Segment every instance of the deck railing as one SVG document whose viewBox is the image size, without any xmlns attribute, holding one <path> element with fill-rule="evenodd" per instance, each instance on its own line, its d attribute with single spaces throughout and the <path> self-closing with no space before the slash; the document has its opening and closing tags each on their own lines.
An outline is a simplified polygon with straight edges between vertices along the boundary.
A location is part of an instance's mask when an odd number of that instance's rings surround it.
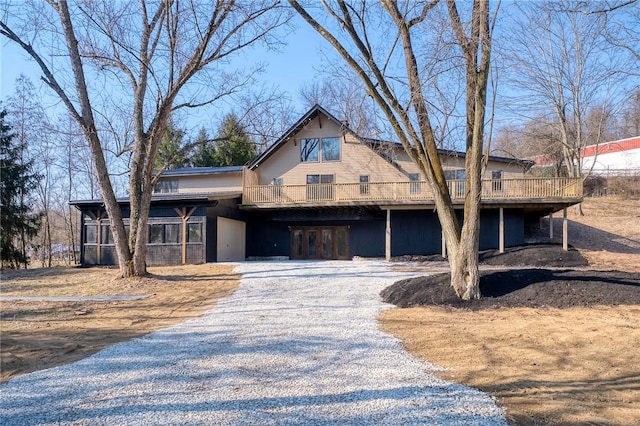
<svg viewBox="0 0 640 426">
<path fill-rule="evenodd" d="M 333 205 L 361 203 L 371 204 L 375 203 L 398 204 L 428 202 L 434 199 L 427 183 L 422 180 L 412 182 L 385 182 L 295 185 L 265 185 L 245 186 L 243 193 L 243 204 L 259 206 L 298 205 L 322 204 Z M 556 200 L 582 198 L 582 182 L 580 178 L 524 178 L 522 179 L 498 179 L 482 181 L 482 199 L 487 201 L 512 200 Z M 448 181 L 450 194 L 454 200 L 462 200 L 466 192 L 466 182 L 462 180 Z"/>
</svg>

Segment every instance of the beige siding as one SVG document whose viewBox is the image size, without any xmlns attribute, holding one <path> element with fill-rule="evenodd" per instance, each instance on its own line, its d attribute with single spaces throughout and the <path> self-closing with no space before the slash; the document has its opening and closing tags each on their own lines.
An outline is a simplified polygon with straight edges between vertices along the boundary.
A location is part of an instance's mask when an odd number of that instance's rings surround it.
<svg viewBox="0 0 640 426">
<path fill-rule="evenodd" d="M 264 185 L 272 183 L 274 178 L 282 178 L 285 185 L 306 184 L 306 176 L 310 174 L 334 174 L 336 183 L 358 183 L 360 175 L 368 175 L 370 182 L 399 181 L 407 180 L 406 176 L 367 146 L 360 143 L 348 134 L 343 134 L 341 128 L 325 117 L 321 116 L 311 122 L 256 169 L 259 176 L 259 184 Z M 300 140 L 308 138 L 322 138 L 324 137 L 340 137 L 341 145 L 341 160 L 328 162 L 300 162 Z"/>
<path fill-rule="evenodd" d="M 523 177 L 524 169 L 522 165 L 515 163 L 507 163 L 503 162 L 489 161 L 487 168 L 483 174 L 483 178 L 487 179 L 491 178 L 491 171 L 503 171 L 503 179 Z M 408 173 L 418 173 L 419 170 L 417 166 L 402 149 L 395 149 L 393 153 L 394 161 Z M 441 159 L 443 167 L 446 170 L 465 169 L 465 163 L 464 158 L 452 156 L 443 156 Z M 426 177 L 422 176 L 422 180 Z"/>
<path fill-rule="evenodd" d="M 226 191 L 242 191 L 242 173 L 236 174 L 229 174 L 190 176 L 183 176 L 167 178 L 168 179 L 174 179 L 178 180 L 178 193 L 200 193 Z"/>
</svg>

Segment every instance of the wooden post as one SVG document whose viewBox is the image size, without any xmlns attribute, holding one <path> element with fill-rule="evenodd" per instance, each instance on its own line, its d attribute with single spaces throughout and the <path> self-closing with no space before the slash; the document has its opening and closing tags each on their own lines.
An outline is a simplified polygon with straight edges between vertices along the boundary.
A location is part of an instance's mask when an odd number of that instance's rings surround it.
<svg viewBox="0 0 640 426">
<path fill-rule="evenodd" d="M 504 253 L 505 245 L 504 236 L 505 238 L 504 231 L 504 209 L 501 207 L 499 210 L 499 251 L 500 253 Z"/>
<path fill-rule="evenodd" d="M 182 265 L 186 264 L 187 252 L 186 254 L 187 240 L 187 222 L 189 218 L 195 211 L 197 207 L 192 207 L 188 213 L 185 207 L 180 209 L 174 207 L 174 211 L 181 217 L 182 221 L 182 237 L 181 241 L 182 245 L 181 249 L 182 259 Z"/>
<path fill-rule="evenodd" d="M 552 239 L 553 239 L 553 233 L 554 235 L 553 228 L 553 213 L 552 211 L 549 215 L 549 238 Z"/>
<path fill-rule="evenodd" d="M 563 210 L 563 249 L 564 251 L 568 251 L 568 221 L 567 214 L 567 210 L 566 206 Z"/>
<path fill-rule="evenodd" d="M 101 250 L 102 228 L 102 215 L 99 214 L 96 218 L 97 229 L 96 232 L 96 263 L 97 265 L 101 265 Z"/>
<path fill-rule="evenodd" d="M 447 251 L 445 235 L 443 231 L 441 231 L 441 254 L 443 258 L 446 258 L 447 256 Z"/>
<path fill-rule="evenodd" d="M 390 261 L 391 259 L 391 216 L 390 209 L 387 209 L 386 221 L 385 244 L 385 255 L 386 261 Z"/>
</svg>

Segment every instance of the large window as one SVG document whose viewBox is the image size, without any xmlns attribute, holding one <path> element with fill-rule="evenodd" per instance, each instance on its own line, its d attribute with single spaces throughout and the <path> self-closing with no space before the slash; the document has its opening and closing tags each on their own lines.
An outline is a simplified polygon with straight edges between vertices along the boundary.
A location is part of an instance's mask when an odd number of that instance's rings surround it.
<svg viewBox="0 0 640 426">
<path fill-rule="evenodd" d="M 154 193 L 173 193 L 178 192 L 178 181 L 174 179 L 163 179 L 158 181 L 154 187 Z"/>
<path fill-rule="evenodd" d="M 181 235 L 180 231 L 181 225 L 177 223 L 173 223 L 169 224 L 149 224 L 149 231 L 148 244 L 176 244 L 180 243 L 181 239 Z"/>
<path fill-rule="evenodd" d="M 315 162 L 319 161 L 319 151 L 320 139 L 314 138 L 312 139 L 303 139 L 301 142 L 301 162 Z"/>
<path fill-rule="evenodd" d="M 339 138 L 324 138 L 321 143 L 322 161 L 340 161 L 340 142 Z"/>
<path fill-rule="evenodd" d="M 321 161 L 325 162 L 332 161 L 340 161 L 341 157 L 340 148 L 340 138 L 310 138 L 310 139 L 301 139 L 301 162 L 316 162 Z"/>
</svg>

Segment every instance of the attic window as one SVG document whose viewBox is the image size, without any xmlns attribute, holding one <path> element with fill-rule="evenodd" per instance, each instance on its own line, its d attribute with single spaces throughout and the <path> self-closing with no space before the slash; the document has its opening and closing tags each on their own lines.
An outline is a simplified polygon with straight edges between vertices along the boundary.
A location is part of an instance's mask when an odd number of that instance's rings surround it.
<svg viewBox="0 0 640 426">
<path fill-rule="evenodd" d="M 321 161 L 325 162 L 334 161 L 340 161 L 341 156 L 340 153 L 340 139 L 336 137 L 332 138 L 319 138 L 301 139 L 301 162 L 316 162 Z"/>
</svg>

